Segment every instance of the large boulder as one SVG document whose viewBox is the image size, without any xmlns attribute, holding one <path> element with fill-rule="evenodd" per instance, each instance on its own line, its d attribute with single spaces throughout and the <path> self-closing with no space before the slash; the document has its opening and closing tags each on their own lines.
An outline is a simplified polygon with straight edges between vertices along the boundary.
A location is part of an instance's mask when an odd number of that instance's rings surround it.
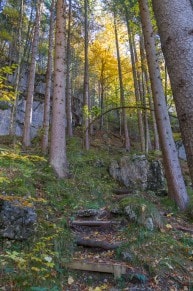
<svg viewBox="0 0 193 291">
<path fill-rule="evenodd" d="M 37 220 L 37 215 L 35 211 L 32 207 L 24 206 L 18 201 L 8 201 L 1 199 L 0 200 L 0 236 L 6 238 L 17 240 L 21 240 L 28 239 L 33 233 L 35 229 L 35 224 Z"/>
<path fill-rule="evenodd" d="M 165 181 L 162 164 L 160 160 L 148 160 L 145 155 L 135 155 L 131 156 L 126 156 L 122 157 L 119 161 L 113 160 L 110 165 L 109 170 L 110 175 L 115 179 L 122 183 L 129 189 L 134 190 L 134 189 L 141 190 L 146 190 L 159 191 L 165 189 Z"/>
</svg>

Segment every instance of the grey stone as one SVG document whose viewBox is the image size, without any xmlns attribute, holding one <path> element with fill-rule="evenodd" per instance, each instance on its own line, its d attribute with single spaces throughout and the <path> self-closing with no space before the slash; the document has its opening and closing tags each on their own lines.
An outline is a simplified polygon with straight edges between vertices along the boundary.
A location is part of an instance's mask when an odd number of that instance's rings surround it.
<svg viewBox="0 0 193 291">
<path fill-rule="evenodd" d="M 28 239 L 34 232 L 35 230 L 35 224 L 37 221 L 37 215 L 34 209 L 30 207 L 23 206 L 17 201 L 13 201 L 11 202 L 0 199 L 0 236 L 11 239 L 20 240 Z"/>
<path fill-rule="evenodd" d="M 152 160 L 154 161 L 149 160 L 143 155 L 126 156 L 122 157 L 119 161 L 113 160 L 110 165 L 109 172 L 112 177 L 120 182 L 125 185 L 128 189 L 133 190 L 149 190 L 156 191 L 161 189 L 165 189 L 165 179 L 162 164 L 160 160 Z"/>
<path fill-rule="evenodd" d="M 181 159 L 186 161 L 187 160 L 186 153 L 184 146 L 181 140 L 177 141 L 176 142 L 176 148 L 178 153 L 178 157 Z"/>
<path fill-rule="evenodd" d="M 154 230 L 154 226 L 153 219 L 150 217 L 149 217 L 145 219 L 144 225 L 148 230 L 153 231 Z"/>
<path fill-rule="evenodd" d="M 136 213 L 133 208 L 129 205 L 127 206 L 126 206 L 124 210 L 125 210 L 125 214 L 126 214 L 129 220 L 133 221 L 137 221 L 138 219 L 138 217 Z"/>
</svg>

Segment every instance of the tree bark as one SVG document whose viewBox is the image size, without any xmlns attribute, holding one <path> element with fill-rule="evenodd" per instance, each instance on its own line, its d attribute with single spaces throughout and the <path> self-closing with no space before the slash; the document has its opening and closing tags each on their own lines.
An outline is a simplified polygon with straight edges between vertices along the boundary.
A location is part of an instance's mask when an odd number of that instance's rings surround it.
<svg viewBox="0 0 193 291">
<path fill-rule="evenodd" d="M 100 227 L 104 226 L 102 227 L 110 226 L 114 224 L 118 224 L 117 223 L 116 221 L 108 221 L 92 220 L 74 220 L 76 221 L 72 221 L 72 225 L 75 226 L 85 226 L 96 227 Z"/>
<path fill-rule="evenodd" d="M 29 75 L 27 92 L 26 105 L 24 122 L 23 139 L 23 146 L 28 148 L 31 144 L 31 138 L 30 133 L 32 117 L 33 103 L 34 86 L 35 80 L 36 59 L 37 52 L 38 50 L 39 34 L 40 26 L 41 8 L 42 0 L 38 0 L 37 2 L 36 11 L 36 16 L 35 25 L 34 36 L 32 46 L 32 52 L 30 68 Z"/>
<path fill-rule="evenodd" d="M 178 116 L 183 142 L 185 147 L 190 174 L 192 182 L 193 184 L 193 109 L 193 37 L 193 10 L 191 1 L 185 0 L 175 0 L 171 1 L 167 0 L 159 1 L 153 0 L 152 2 L 161 40 L 162 47 L 171 83 L 172 90 Z"/>
<path fill-rule="evenodd" d="M 84 44 L 84 55 L 85 59 L 84 66 L 84 87 L 83 100 L 84 106 L 83 110 L 84 118 L 84 145 L 86 150 L 89 150 L 90 146 L 89 135 L 89 77 L 88 73 L 89 69 L 88 56 L 88 0 L 84 0 Z"/>
<path fill-rule="evenodd" d="M 121 243 L 109 243 L 105 241 L 100 241 L 88 239 L 80 238 L 78 238 L 76 239 L 76 243 L 78 246 L 82 246 L 96 248 L 101 248 L 105 250 L 112 250 L 117 248 L 120 247 Z"/>
<path fill-rule="evenodd" d="M 55 71 L 54 80 L 53 105 L 52 118 L 51 134 L 50 153 L 50 163 L 59 178 L 63 178 L 67 176 L 68 172 L 66 152 L 66 135 L 65 131 L 66 123 L 66 100 L 65 96 L 66 82 L 66 23 L 66 4 L 64 0 L 57 0 L 56 11 L 56 25 L 55 40 L 55 44 L 54 73 Z"/>
<path fill-rule="evenodd" d="M 73 136 L 72 119 L 72 101 L 71 82 L 71 74 L 70 70 L 71 56 L 71 27 L 72 9 L 72 2 L 73 1 L 69 0 L 68 19 L 67 41 L 67 51 L 66 64 L 67 68 L 66 79 L 66 99 L 67 105 L 66 103 L 67 111 L 67 134 L 70 138 L 71 137 Z"/>
<path fill-rule="evenodd" d="M 56 1 L 52 0 L 52 2 L 50 10 L 50 21 L 49 38 L 49 42 L 48 61 L 47 67 L 46 82 L 45 97 L 44 106 L 44 110 L 43 127 L 42 146 L 42 150 L 43 154 L 47 154 L 48 150 L 49 131 L 50 119 L 50 99 L 51 91 L 52 79 L 53 63 L 53 59 L 54 39 L 54 33 L 55 19 L 54 21 L 55 15 L 55 5 Z"/>
<path fill-rule="evenodd" d="M 146 50 L 148 65 L 150 76 L 151 84 L 154 100 L 154 104 L 157 123 L 160 140 L 161 148 L 163 156 L 164 166 L 168 187 L 168 191 L 171 198 L 173 198 L 181 210 L 186 209 L 189 201 L 180 166 L 177 152 L 173 138 L 170 123 L 169 116 L 167 110 L 163 88 L 160 74 L 159 65 L 157 57 L 153 29 L 150 18 L 150 14 L 147 0 L 138 0 L 139 4 L 141 18 Z"/>
</svg>

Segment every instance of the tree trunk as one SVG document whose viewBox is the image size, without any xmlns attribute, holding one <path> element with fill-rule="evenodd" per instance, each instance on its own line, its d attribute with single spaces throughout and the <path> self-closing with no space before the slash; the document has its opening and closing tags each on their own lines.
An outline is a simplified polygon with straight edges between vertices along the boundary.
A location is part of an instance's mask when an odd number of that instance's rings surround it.
<svg viewBox="0 0 193 291">
<path fill-rule="evenodd" d="M 19 97 L 19 90 L 18 92 L 19 86 L 20 77 L 22 58 L 22 33 L 23 21 L 23 17 L 24 9 L 23 0 L 21 0 L 20 7 L 20 16 L 18 34 L 18 65 L 16 73 L 15 90 L 15 99 L 11 112 L 10 124 L 9 133 L 11 137 L 12 135 L 13 140 L 13 144 L 15 145 L 16 137 L 16 117 L 18 105 Z"/>
<path fill-rule="evenodd" d="M 88 59 L 88 0 L 84 0 L 84 14 L 85 12 L 84 19 L 84 31 L 85 35 L 84 42 L 84 54 L 85 58 L 84 67 L 84 94 L 83 99 L 84 107 L 83 111 L 84 115 L 84 145 L 86 150 L 89 150 L 90 146 L 89 135 L 89 77 L 88 72 L 89 68 Z"/>
<path fill-rule="evenodd" d="M 67 105 L 66 103 L 67 111 L 67 134 L 70 138 L 71 137 L 73 136 L 72 119 L 72 99 L 71 84 L 71 80 L 70 76 L 71 76 L 70 70 L 71 56 L 71 27 L 72 9 L 72 2 L 73 1 L 69 0 L 68 20 L 67 42 L 67 55 L 66 59 L 67 65 L 66 84 L 66 99 Z"/>
<path fill-rule="evenodd" d="M 187 209 L 188 201 L 188 197 L 181 170 L 175 145 L 172 134 L 169 117 L 167 110 L 163 88 L 160 74 L 159 65 L 157 57 L 154 37 L 153 28 L 151 23 L 147 0 L 138 0 L 139 4 L 141 18 L 144 37 L 149 71 L 150 75 L 151 84 L 154 100 L 154 104 L 157 123 L 160 140 L 161 148 L 163 154 L 163 158 L 166 177 L 168 186 L 168 190 L 169 194 L 175 201 L 181 210 Z"/>
<path fill-rule="evenodd" d="M 35 80 L 36 59 L 37 52 L 38 50 L 39 32 L 40 28 L 40 24 L 41 6 L 42 0 L 38 0 L 37 2 L 36 11 L 36 16 L 35 25 L 34 36 L 32 46 L 32 52 L 30 68 L 29 75 L 27 92 L 26 105 L 24 122 L 23 139 L 23 146 L 28 148 L 31 144 L 31 140 L 30 133 L 32 117 L 33 103 L 34 86 Z"/>
<path fill-rule="evenodd" d="M 67 176 L 68 172 L 66 153 L 66 135 L 65 131 L 66 123 L 66 100 L 65 96 L 66 84 L 66 13 L 66 3 L 64 3 L 64 0 L 57 0 L 56 11 L 56 22 L 55 43 L 55 47 L 54 70 L 54 83 L 53 102 L 52 121 L 51 132 L 50 155 L 50 163 L 59 178 L 63 178 Z"/>
<path fill-rule="evenodd" d="M 136 49 L 135 40 L 134 42 L 134 37 L 132 37 L 132 44 L 134 56 L 134 64 L 136 72 L 136 79 L 139 90 L 139 94 L 136 99 L 136 102 L 138 106 L 142 105 L 143 93 L 142 82 L 139 69 L 138 68 L 138 57 Z M 146 151 L 145 150 L 145 138 L 144 125 L 142 112 L 139 108 L 137 111 L 138 117 L 139 131 L 140 135 L 141 147 L 142 152 Z"/>
<path fill-rule="evenodd" d="M 45 97 L 44 106 L 44 110 L 43 127 L 42 146 L 42 150 L 43 154 L 47 154 L 48 150 L 49 131 L 50 117 L 50 99 L 51 91 L 52 79 L 53 63 L 53 59 L 54 39 L 54 33 L 55 19 L 54 21 L 55 13 L 55 5 L 56 1 L 52 0 L 52 2 L 50 10 L 50 23 L 49 38 L 49 42 L 48 61 L 47 67 L 46 82 Z"/>
<path fill-rule="evenodd" d="M 179 0 L 167 1 L 169 0 L 158 1 L 152 0 L 153 7 L 157 22 L 163 51 L 165 58 L 172 89 L 181 131 L 183 143 L 185 147 L 190 174 L 192 182 L 193 184 L 193 109 L 193 33 L 193 11 L 191 1 L 183 0 Z"/>
<path fill-rule="evenodd" d="M 152 92 L 150 87 L 150 83 L 149 76 L 147 69 L 145 69 L 145 80 L 147 91 L 148 96 L 149 106 L 151 110 L 151 114 L 153 126 L 154 140 L 154 149 L 156 150 L 160 150 L 159 136 L 158 133 L 157 122 L 155 116 L 154 106 L 152 98 Z"/>
<path fill-rule="evenodd" d="M 130 52 L 132 69 L 133 78 L 135 93 L 136 104 L 139 105 L 140 96 L 139 85 L 137 79 L 136 65 L 134 53 L 132 39 L 130 26 L 129 21 L 129 14 L 126 6 L 125 8 L 125 12 L 126 20 L 128 35 Z M 137 110 L 138 122 L 138 126 L 141 142 L 141 150 L 144 151 L 144 138 L 143 125 L 141 116 L 141 112 L 138 108 Z"/>
<path fill-rule="evenodd" d="M 116 17 L 114 13 L 114 29 L 115 33 L 116 49 L 117 53 L 118 71 L 119 76 L 120 94 L 120 98 L 122 109 L 122 115 L 124 132 L 125 140 L 125 149 L 128 151 L 130 151 L 130 141 L 128 131 L 127 118 L 126 113 L 126 109 L 124 108 L 125 104 L 124 88 L 123 84 L 122 75 L 121 61 L 120 57 L 119 46 L 118 35 L 117 30 Z"/>
<path fill-rule="evenodd" d="M 140 36 L 140 52 L 141 62 L 142 80 L 142 85 L 143 91 L 143 107 L 146 108 L 147 106 L 147 90 L 145 77 L 146 71 L 146 57 L 144 51 L 143 36 Z M 147 155 L 150 149 L 151 150 L 152 150 L 152 146 L 150 137 L 149 124 L 148 112 L 147 109 L 144 109 L 144 114 L 145 140 L 145 151 Z"/>
</svg>

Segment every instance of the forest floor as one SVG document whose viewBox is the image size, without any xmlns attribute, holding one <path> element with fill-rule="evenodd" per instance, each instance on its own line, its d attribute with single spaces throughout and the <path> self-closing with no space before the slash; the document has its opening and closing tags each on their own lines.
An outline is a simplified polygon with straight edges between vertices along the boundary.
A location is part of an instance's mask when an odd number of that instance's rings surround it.
<svg viewBox="0 0 193 291">
<path fill-rule="evenodd" d="M 48 290 L 81 291 L 93 291 L 108 290 L 112 291 L 127 290 L 185 290 L 193 290 L 193 220 L 191 207 L 183 214 L 167 196 L 161 197 L 152 192 L 144 192 L 136 191 L 121 199 L 115 193 L 117 189 L 121 191 L 124 187 L 111 178 L 108 172 L 109 162 L 124 155 L 128 155 L 123 148 L 118 135 L 110 135 L 105 132 L 98 134 L 92 142 L 92 149 L 88 152 L 83 151 L 80 138 L 76 137 L 68 141 L 68 157 L 70 173 L 70 178 L 63 180 L 58 180 L 53 173 L 46 159 L 40 155 L 38 145 L 34 144 L 36 150 L 32 149 L 27 152 L 23 152 L 19 143 L 14 149 L 3 141 L 0 145 L 0 198 L 12 199 L 21 197 L 24 206 L 33 205 L 38 215 L 38 221 L 35 235 L 27 241 L 19 241 L 0 238 L 0 290 L 18 290 L 44 291 Z M 150 231 L 141 224 L 127 220 L 125 216 L 116 210 L 125 203 L 137 200 L 142 208 L 152 204 L 159 214 L 160 227 Z M 186 163 L 182 161 L 182 166 L 192 206 L 193 195 Z M 75 270 L 76 267 L 80 269 L 98 269 L 98 272 L 83 270 Z M 91 210 L 91 214 L 84 214 L 85 210 Z"/>
</svg>

